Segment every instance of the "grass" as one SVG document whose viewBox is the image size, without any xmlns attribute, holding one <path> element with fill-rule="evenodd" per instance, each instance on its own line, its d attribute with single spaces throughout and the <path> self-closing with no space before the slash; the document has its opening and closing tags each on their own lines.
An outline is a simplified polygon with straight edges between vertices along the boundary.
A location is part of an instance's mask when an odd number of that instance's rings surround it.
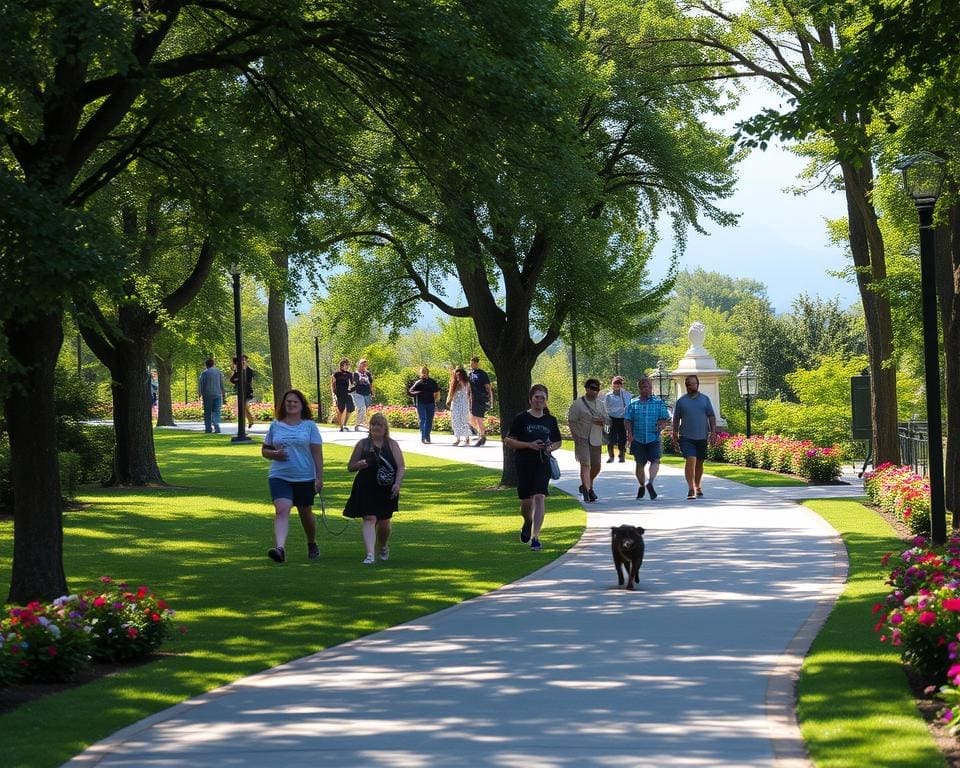
<svg viewBox="0 0 960 768">
<path fill-rule="evenodd" d="M 388 562 L 363 567 L 359 523 L 351 520 L 340 537 L 320 529 L 321 560 L 308 563 L 302 530 L 293 516 L 285 566 L 275 565 L 264 556 L 272 541 L 272 509 L 266 487 L 266 463 L 259 455 L 259 442 L 242 447 L 196 434 L 160 431 L 155 435 L 158 456 L 168 488 L 151 490 L 86 488 L 80 499 L 85 507 L 64 516 L 64 562 L 72 590 L 95 586 L 101 574 L 148 586 L 170 603 L 187 632 L 164 646 L 159 660 L 26 704 L 0 717 L 4 766 L 57 766 L 103 737 L 154 712 L 241 677 L 475 597 L 532 572 L 571 547 L 581 536 L 586 514 L 572 498 L 557 492 L 549 500 L 542 556 L 533 555 L 515 541 L 520 522 L 515 492 L 487 490 L 499 480 L 490 470 L 410 454 Z M 340 516 L 353 477 L 345 469 L 349 449 L 329 445 L 325 447 L 325 492 L 330 528 L 338 532 L 348 521 Z M 7 595 L 12 551 L 12 522 L 0 523 L 0 590 Z"/>
<path fill-rule="evenodd" d="M 806 481 L 799 477 L 771 471 L 745 467 L 733 464 L 711 461 L 706 461 L 704 470 L 706 474 L 740 483 L 752 487 L 799 487 L 809 485 Z M 685 462 L 683 457 L 670 454 L 664 454 L 662 460 L 663 465 L 674 467 L 682 469 Z"/>
<path fill-rule="evenodd" d="M 884 520 L 855 500 L 807 501 L 807 505 L 841 533 L 849 557 L 849 573 L 847 585 L 805 660 L 798 686 L 798 714 L 804 739 L 817 768 L 858 768 L 881 765 L 885 768 L 941 768 L 947 764 L 918 712 L 896 649 L 880 643 L 873 630 L 872 606 L 883 599 L 889 589 L 883 582 L 889 572 L 879 564 L 884 552 L 899 552 L 907 547 Z"/>
<path fill-rule="evenodd" d="M 704 469 L 707 474 L 737 482 L 752 487 L 793 487 L 806 486 L 807 482 L 798 477 L 775 472 L 744 467 L 718 462 L 707 462 Z M 680 456 L 664 453 L 660 462 L 664 465 L 682 469 L 684 465 L 684 459 Z M 574 452 L 574 444 L 572 440 L 564 440 L 561 448 Z M 633 461 L 632 457 L 628 455 L 628 461 Z M 604 445 L 604 456 L 607 449 Z"/>
</svg>

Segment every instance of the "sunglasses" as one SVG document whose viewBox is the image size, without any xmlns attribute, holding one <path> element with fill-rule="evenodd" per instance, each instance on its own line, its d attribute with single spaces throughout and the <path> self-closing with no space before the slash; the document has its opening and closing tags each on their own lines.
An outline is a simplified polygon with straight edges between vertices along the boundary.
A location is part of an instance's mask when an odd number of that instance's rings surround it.
<svg viewBox="0 0 960 768">
<path fill-rule="evenodd" d="M 591 391 L 596 391 L 596 392 L 600 391 L 600 387 L 591 386 L 585 387 L 586 390 Z"/>
</svg>

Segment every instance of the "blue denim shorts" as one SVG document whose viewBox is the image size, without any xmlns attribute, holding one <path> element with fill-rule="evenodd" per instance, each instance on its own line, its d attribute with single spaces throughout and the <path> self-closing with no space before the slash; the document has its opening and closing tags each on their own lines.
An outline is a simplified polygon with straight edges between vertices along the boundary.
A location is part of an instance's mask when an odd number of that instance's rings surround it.
<svg viewBox="0 0 960 768">
<path fill-rule="evenodd" d="M 267 478 L 272 500 L 283 499 L 290 499 L 296 507 L 312 506 L 316 493 L 314 480 L 302 481 L 290 481 L 279 478 Z"/>
<path fill-rule="evenodd" d="M 684 458 L 695 457 L 701 461 L 706 459 L 708 443 L 706 439 L 702 440 L 698 440 L 687 438 L 681 436 L 678 441 L 681 453 Z"/>
<path fill-rule="evenodd" d="M 662 444 L 660 440 L 652 441 L 648 443 L 641 443 L 635 440 L 630 444 L 630 452 L 639 464 L 645 464 L 649 462 L 655 463 L 660 461 L 662 457 Z"/>
</svg>

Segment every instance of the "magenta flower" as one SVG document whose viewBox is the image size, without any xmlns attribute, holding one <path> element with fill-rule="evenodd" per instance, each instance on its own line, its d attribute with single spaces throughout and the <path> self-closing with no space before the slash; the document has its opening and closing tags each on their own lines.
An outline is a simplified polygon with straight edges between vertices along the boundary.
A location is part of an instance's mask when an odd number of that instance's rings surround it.
<svg viewBox="0 0 960 768">
<path fill-rule="evenodd" d="M 924 611 L 918 616 L 918 622 L 924 626 L 931 627 L 937 622 L 937 614 L 931 611 Z"/>
</svg>

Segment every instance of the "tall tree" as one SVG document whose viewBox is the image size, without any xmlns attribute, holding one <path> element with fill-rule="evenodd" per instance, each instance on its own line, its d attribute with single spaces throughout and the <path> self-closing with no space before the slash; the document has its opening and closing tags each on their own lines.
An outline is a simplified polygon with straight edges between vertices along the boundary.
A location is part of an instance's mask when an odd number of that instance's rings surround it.
<svg viewBox="0 0 960 768">
<path fill-rule="evenodd" d="M 861 20 L 858 4 L 846 2 L 791 3 L 784 0 L 756 0 L 740 10 L 727 10 L 733 3 L 693 1 L 689 4 L 700 12 L 700 27 L 692 39 L 716 50 L 741 77 L 762 78 L 789 99 L 799 99 L 838 58 L 844 55 L 853 29 Z M 795 138 L 815 137 L 828 145 L 824 152 L 837 167 L 845 196 L 849 243 L 864 313 L 872 395 L 871 415 L 877 462 L 898 462 L 900 457 L 896 416 L 896 370 L 889 363 L 894 353 L 891 308 L 887 298 L 873 289 L 887 277 L 884 244 L 872 196 L 875 173 L 868 132 L 872 117 L 870 112 L 836 110 Z M 744 145 L 765 148 L 772 133 L 768 131 L 742 137 Z"/>
<path fill-rule="evenodd" d="M 744 130 L 757 138 L 806 136 L 834 120 L 837 114 L 878 116 L 886 129 L 874 131 L 872 136 L 888 139 L 882 143 L 907 155 L 920 150 L 934 151 L 949 160 L 947 194 L 941 199 L 937 219 L 937 285 L 943 327 L 947 417 L 946 504 L 953 511 L 955 525 L 960 519 L 960 408 L 960 243 L 957 158 L 955 153 L 956 119 L 960 102 L 960 50 L 955 43 L 960 33 L 960 18 L 954 4 L 935 0 L 867 0 L 856 5 L 859 23 L 846 40 L 844 50 L 792 104 L 790 109 L 779 112 L 770 110 L 750 120 Z M 851 157 L 871 146 L 862 134 L 852 145 Z M 850 6 L 837 0 L 822 0 L 817 5 L 828 8 Z"/>
<path fill-rule="evenodd" d="M 538 356 L 565 333 L 570 312 L 590 320 L 578 324 L 578 343 L 589 344 L 601 330 L 616 339 L 631 339 L 652 327 L 672 282 L 668 274 L 655 281 L 645 272 L 659 214 L 672 214 L 676 240 L 702 216 L 727 224 L 734 220 L 715 205 L 730 192 L 731 180 L 725 142 L 697 120 L 700 110 L 717 110 L 716 67 L 691 44 L 652 44 L 658 30 L 686 23 L 671 2 L 562 2 L 574 40 L 557 46 L 549 63 L 560 80 L 548 102 L 558 109 L 549 132 L 512 110 L 495 127 L 500 133 L 499 148 L 473 167 L 463 164 L 456 153 L 441 153 L 400 175 L 389 191 L 369 189 L 349 265 L 366 273 L 370 294 L 358 296 L 360 301 L 378 301 L 395 324 L 410 321 L 417 301 L 429 302 L 448 315 L 473 319 L 480 345 L 497 375 L 500 422 L 506 430 L 515 414 L 526 408 L 531 371 Z M 441 291 L 448 277 L 463 291 L 466 305 L 452 304 Z M 396 149 L 387 147 L 371 161 L 364 175 L 374 177 Z M 514 466 L 505 447 L 502 483 L 514 484 Z M 677 69 L 678 61 L 700 65 Z M 531 83 L 543 80 L 530 72 Z"/>
</svg>

